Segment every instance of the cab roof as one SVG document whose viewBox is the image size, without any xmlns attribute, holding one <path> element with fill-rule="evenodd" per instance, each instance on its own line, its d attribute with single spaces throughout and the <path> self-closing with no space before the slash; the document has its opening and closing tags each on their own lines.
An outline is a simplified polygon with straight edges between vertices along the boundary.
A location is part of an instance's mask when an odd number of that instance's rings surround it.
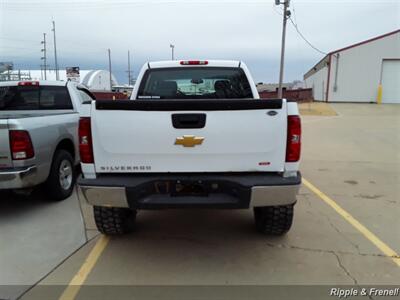
<svg viewBox="0 0 400 300">
<path fill-rule="evenodd" d="M 207 67 L 240 67 L 241 63 L 240 61 L 228 60 L 194 60 L 190 59 L 188 60 L 176 60 L 148 62 L 148 67 L 151 68 L 163 68 L 182 67 L 182 68 L 190 66 Z M 181 64 L 181 62 L 187 63 L 188 62 L 200 62 L 202 63 L 196 65 L 192 64 L 189 65 Z M 208 62 L 205 65 L 204 62 Z"/>
</svg>

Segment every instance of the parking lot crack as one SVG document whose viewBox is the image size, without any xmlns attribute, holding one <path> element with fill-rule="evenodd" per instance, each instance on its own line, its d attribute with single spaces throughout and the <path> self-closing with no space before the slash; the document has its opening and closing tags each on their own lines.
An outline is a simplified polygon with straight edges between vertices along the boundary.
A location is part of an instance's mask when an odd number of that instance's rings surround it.
<svg viewBox="0 0 400 300">
<path fill-rule="evenodd" d="M 351 280 L 353 281 L 354 285 L 359 286 L 359 284 L 357 280 L 349 271 L 343 264 L 338 253 L 334 251 L 330 252 L 335 256 L 338 263 L 338 265 Z M 368 295 L 368 297 L 370 300 L 374 300 L 373 299 L 371 295 Z"/>
<path fill-rule="evenodd" d="M 356 249 L 358 255 L 363 256 L 377 256 L 386 257 L 385 255 L 379 254 L 370 254 L 362 253 L 359 247 L 359 245 L 354 242 L 339 229 L 332 221 L 330 217 L 326 214 L 320 211 L 319 212 L 320 214 L 324 216 L 327 220 L 330 226 L 345 240 Z M 308 199 L 306 195 L 304 195 L 304 199 L 307 204 L 311 207 L 311 203 L 309 199 Z M 354 255 L 354 253 L 350 253 L 350 252 L 346 254 L 350 254 Z M 307 210 L 307 213 L 312 213 Z M 344 253 L 346 252 L 342 252 L 340 253 Z"/>
<path fill-rule="evenodd" d="M 334 251 L 330 250 L 314 248 L 309 248 L 292 245 L 284 244 L 277 244 L 267 243 L 268 246 L 274 248 L 283 248 L 297 250 L 313 252 L 327 253 L 331 253 Z M 351 254 L 355 254 L 353 253 L 348 253 Z"/>
<path fill-rule="evenodd" d="M 358 254 L 361 255 L 363 254 L 361 252 L 359 246 L 350 239 L 342 232 L 339 229 L 331 220 L 329 216 L 323 213 L 322 213 L 326 218 L 331 227 L 345 240 L 350 244 L 356 249 Z"/>
<path fill-rule="evenodd" d="M 345 273 L 351 280 L 352 278 L 353 283 L 356 285 L 358 285 L 358 283 L 357 279 L 353 276 L 351 274 L 347 269 L 342 263 L 338 253 L 337 253 L 334 251 L 329 252 L 331 253 L 335 256 L 338 263 L 338 265 Z"/>
<path fill-rule="evenodd" d="M 310 195 L 308 194 L 302 194 L 303 197 L 305 201 L 304 202 L 308 205 L 309 209 L 306 210 L 306 214 L 307 213 L 313 216 L 316 215 L 313 212 L 311 203 L 308 197 Z"/>
<path fill-rule="evenodd" d="M 357 279 L 353 276 L 351 274 L 344 265 L 343 265 L 339 256 L 342 253 L 338 253 L 332 250 L 319 249 L 311 248 L 306 248 L 295 246 L 288 245 L 284 244 L 274 245 L 276 244 L 267 243 L 268 247 L 281 248 L 292 249 L 306 251 L 312 252 L 325 253 L 332 254 L 336 258 L 338 265 L 344 272 L 353 282 L 356 286 L 358 283 Z M 354 256 L 354 253 L 343 253 L 346 254 L 353 254 Z"/>
<path fill-rule="evenodd" d="M 311 207 L 312 209 L 312 205 L 310 199 L 308 198 L 310 194 L 302 194 L 302 197 L 303 195 L 305 201 L 310 209 Z"/>
<path fill-rule="evenodd" d="M 313 252 L 326 253 L 330 254 L 335 253 L 343 255 L 357 255 L 365 257 L 370 257 L 391 258 L 400 258 L 400 257 L 392 256 L 388 256 L 383 254 L 365 253 L 357 253 L 346 251 L 337 251 L 325 249 L 315 248 L 311 248 L 296 246 L 295 245 L 281 244 L 266 243 L 268 247 L 275 248 L 281 248 L 297 250 Z"/>
</svg>

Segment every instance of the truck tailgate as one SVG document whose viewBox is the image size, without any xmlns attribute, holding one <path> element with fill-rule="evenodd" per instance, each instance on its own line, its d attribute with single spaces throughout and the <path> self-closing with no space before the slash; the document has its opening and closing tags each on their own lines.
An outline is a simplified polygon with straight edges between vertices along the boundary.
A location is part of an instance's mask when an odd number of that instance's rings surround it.
<svg viewBox="0 0 400 300">
<path fill-rule="evenodd" d="M 12 167 L 12 163 L 10 151 L 9 138 L 8 119 L 6 118 L 0 118 L 0 169 Z"/>
<path fill-rule="evenodd" d="M 98 101 L 92 109 L 91 120 L 95 169 L 97 173 L 163 172 L 248 172 L 261 171 L 270 172 L 283 171 L 285 158 L 287 119 L 286 101 L 278 100 L 150 100 L 143 101 L 133 100 L 131 101 Z"/>
</svg>

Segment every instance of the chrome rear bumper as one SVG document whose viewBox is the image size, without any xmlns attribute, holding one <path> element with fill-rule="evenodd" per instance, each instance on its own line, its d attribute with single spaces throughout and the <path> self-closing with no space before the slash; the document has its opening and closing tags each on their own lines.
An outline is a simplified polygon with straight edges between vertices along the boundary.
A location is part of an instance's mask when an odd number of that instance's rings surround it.
<svg viewBox="0 0 400 300">
<path fill-rule="evenodd" d="M 37 166 L 30 166 L 26 167 L 0 170 L 0 189 L 16 189 L 30 187 L 36 184 L 35 180 L 37 172 Z"/>
<path fill-rule="evenodd" d="M 89 204 L 97 206 L 116 207 L 129 207 L 127 199 L 126 194 L 125 188 L 121 187 L 112 187 L 90 186 L 79 186 L 79 191 L 84 197 Z"/>
<path fill-rule="evenodd" d="M 296 203 L 296 196 L 301 185 L 292 185 L 290 186 L 259 186 L 251 188 L 251 193 L 249 207 L 272 206 L 287 205 Z M 88 203 L 95 206 L 118 207 L 123 207 L 127 208 L 130 207 L 127 196 L 126 189 L 123 187 L 113 187 L 91 186 L 79 186 L 80 192 Z M 166 196 L 165 204 L 169 206 L 168 200 Z M 207 204 L 211 204 L 208 201 Z"/>
<path fill-rule="evenodd" d="M 237 176 L 212 174 L 211 176 L 203 175 L 196 176 L 196 174 L 185 176 L 176 175 L 146 176 L 141 175 L 135 176 L 111 176 L 107 178 L 89 179 L 78 178 L 79 195 L 84 197 L 89 204 L 97 206 L 118 207 L 126 207 L 142 209 L 173 208 L 198 207 L 217 208 L 244 208 L 266 206 L 288 205 L 296 203 L 296 196 L 301 184 L 301 176 L 299 172 L 295 178 L 284 178 L 280 175 L 272 176 L 253 175 L 253 177 L 243 174 Z M 172 196 L 170 190 L 163 190 L 162 183 L 168 182 L 168 184 L 178 179 L 175 178 L 183 178 L 190 181 L 199 182 L 219 183 L 220 189 L 216 191 L 209 190 L 206 195 L 196 196 L 190 195 Z"/>
</svg>

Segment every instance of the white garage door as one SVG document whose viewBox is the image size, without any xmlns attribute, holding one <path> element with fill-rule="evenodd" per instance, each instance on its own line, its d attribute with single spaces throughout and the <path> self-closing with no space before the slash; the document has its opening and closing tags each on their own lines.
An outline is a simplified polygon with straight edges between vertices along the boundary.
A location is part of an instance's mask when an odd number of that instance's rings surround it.
<svg viewBox="0 0 400 300">
<path fill-rule="evenodd" d="M 400 60 L 383 60 L 382 73 L 382 103 L 400 103 Z"/>
</svg>

